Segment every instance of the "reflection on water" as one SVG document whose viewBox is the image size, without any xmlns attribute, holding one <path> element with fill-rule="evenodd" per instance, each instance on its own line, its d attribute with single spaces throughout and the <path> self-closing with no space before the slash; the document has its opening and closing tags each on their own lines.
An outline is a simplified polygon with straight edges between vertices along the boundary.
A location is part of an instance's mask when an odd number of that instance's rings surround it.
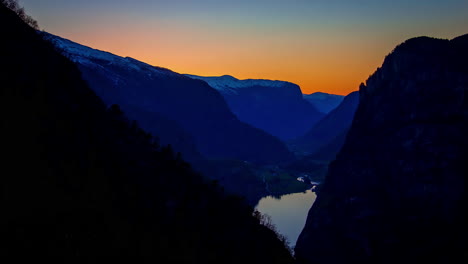
<svg viewBox="0 0 468 264">
<path fill-rule="evenodd" d="M 305 224 L 308 212 L 316 198 L 316 194 L 310 190 L 309 190 L 304 193 L 300 193 L 290 194 L 282 196 L 278 199 L 271 196 L 266 197 L 261 199 L 256 207 L 257 210 L 263 214 L 266 214 L 270 216 L 278 231 L 288 238 L 291 247 L 295 246 L 297 239 Z"/>
</svg>

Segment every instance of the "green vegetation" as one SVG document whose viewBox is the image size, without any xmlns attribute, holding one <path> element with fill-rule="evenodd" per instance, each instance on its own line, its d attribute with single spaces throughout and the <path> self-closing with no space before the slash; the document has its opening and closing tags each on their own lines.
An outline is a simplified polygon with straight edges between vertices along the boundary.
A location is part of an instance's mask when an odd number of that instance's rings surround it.
<svg viewBox="0 0 468 264">
<path fill-rule="evenodd" d="M 302 192 L 310 188 L 311 186 L 310 184 L 302 182 L 297 180 L 299 174 L 295 174 L 284 170 L 276 169 L 277 170 L 269 169 L 258 170 L 258 174 L 264 181 L 267 187 L 270 194 L 274 196 L 279 196 L 285 194 Z"/>
</svg>

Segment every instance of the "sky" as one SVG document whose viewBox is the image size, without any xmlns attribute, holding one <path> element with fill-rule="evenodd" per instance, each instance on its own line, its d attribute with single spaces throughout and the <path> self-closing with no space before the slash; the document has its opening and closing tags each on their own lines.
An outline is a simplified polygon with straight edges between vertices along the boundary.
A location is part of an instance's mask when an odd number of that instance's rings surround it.
<svg viewBox="0 0 468 264">
<path fill-rule="evenodd" d="M 429 36 L 449 39 L 468 33 L 468 0 L 394 0 L 390 1 L 366 0 L 192 0 L 20 0 L 26 11 L 38 21 L 41 29 L 90 47 L 137 59 L 153 65 L 168 68 L 176 72 L 207 76 L 231 75 L 240 79 L 268 79 L 289 81 L 300 85 L 303 92 L 307 94 L 319 91 L 344 95 L 356 90 L 382 63 L 384 58 L 399 44 L 409 38 L 420 36 Z"/>
</svg>

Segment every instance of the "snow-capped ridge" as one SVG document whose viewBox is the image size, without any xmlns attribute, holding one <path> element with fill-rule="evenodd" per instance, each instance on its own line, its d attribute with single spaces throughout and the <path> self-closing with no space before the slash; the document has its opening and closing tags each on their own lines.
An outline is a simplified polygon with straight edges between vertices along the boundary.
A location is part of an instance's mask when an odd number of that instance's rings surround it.
<svg viewBox="0 0 468 264">
<path fill-rule="evenodd" d="M 226 93 L 237 93 L 236 89 L 249 88 L 254 86 L 271 87 L 292 87 L 300 89 L 298 85 L 290 82 L 277 80 L 259 79 L 247 79 L 241 80 L 229 75 L 217 76 L 200 76 L 187 74 L 183 74 L 190 78 L 202 80 L 206 82 L 212 87 L 219 91 Z"/>
<path fill-rule="evenodd" d="M 108 52 L 95 49 L 79 44 L 67 39 L 44 32 L 40 32 L 43 38 L 53 43 L 59 50 L 63 54 L 76 63 L 87 65 L 94 64 L 93 60 L 103 61 L 109 65 L 115 64 L 124 65 L 128 68 L 139 71 L 144 70 L 150 71 L 153 74 L 164 75 L 168 76 L 175 75 L 180 76 L 179 74 L 165 68 L 150 65 L 130 57 L 122 57 Z"/>
</svg>

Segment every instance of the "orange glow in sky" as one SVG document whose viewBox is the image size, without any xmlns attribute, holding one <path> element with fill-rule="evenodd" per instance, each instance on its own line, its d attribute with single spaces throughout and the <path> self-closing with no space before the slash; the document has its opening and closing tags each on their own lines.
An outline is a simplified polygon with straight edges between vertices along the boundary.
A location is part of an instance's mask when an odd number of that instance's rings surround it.
<svg viewBox="0 0 468 264">
<path fill-rule="evenodd" d="M 59 4 L 51 0 L 38 1 L 34 0 L 22 0 L 27 12 L 37 19 L 44 30 L 87 46 L 123 56 L 128 56 L 156 66 L 168 68 L 176 72 L 207 76 L 231 75 L 240 79 L 268 79 L 289 81 L 300 85 L 304 94 L 318 91 L 344 95 L 356 90 L 382 63 L 384 58 L 398 44 L 409 38 L 424 35 L 443 38 L 451 38 L 468 33 L 468 1 L 444 1 L 445 8 L 439 8 L 440 1 L 416 1 L 425 5 L 413 5 L 401 0 L 395 0 L 391 5 L 373 4 L 380 1 L 361 0 L 368 6 L 360 7 L 349 5 L 349 1 L 336 1 L 339 5 L 320 0 L 323 5 L 312 5 L 310 1 L 291 1 L 294 5 L 284 5 L 282 1 L 269 1 L 276 4 L 266 8 L 262 0 L 252 4 L 248 1 L 239 0 L 239 6 L 200 0 L 197 5 L 187 4 L 194 2 L 174 1 L 178 5 L 172 6 L 166 1 L 144 1 L 148 6 L 135 7 L 131 1 L 81 1 L 63 1 Z"/>
</svg>

